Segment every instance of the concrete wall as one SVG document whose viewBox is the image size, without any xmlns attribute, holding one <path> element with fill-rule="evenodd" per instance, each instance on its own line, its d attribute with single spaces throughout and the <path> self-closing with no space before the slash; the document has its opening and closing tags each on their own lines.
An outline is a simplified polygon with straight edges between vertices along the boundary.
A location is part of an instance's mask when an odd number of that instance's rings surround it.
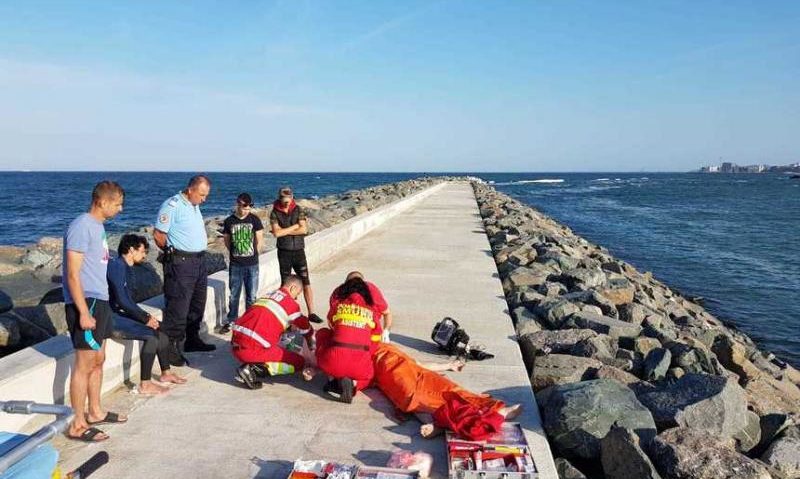
<svg viewBox="0 0 800 479">
<path fill-rule="evenodd" d="M 0 359 L 0 400 L 31 400 L 43 403 L 68 403 L 69 376 L 73 361 L 73 351 L 70 339 L 64 334 Z M 355 217 L 314 234 L 306 238 L 306 253 L 313 281 L 313 268 L 335 255 L 343 247 L 357 240 L 392 217 L 408 209 L 418 202 L 441 188 L 445 184 L 439 184 L 410 196 Z M 103 392 L 108 392 L 127 381 L 139 379 L 139 344 L 135 341 L 108 340 L 106 347 Z M 209 276 L 208 294 L 203 329 L 208 331 L 221 322 L 227 313 L 228 289 L 228 271 L 221 271 Z M 275 288 L 280 282 L 276 249 L 260 255 L 260 271 L 259 288 L 262 293 Z M 51 418 L 4 414 L 0 413 L 0 431 L 31 431 Z M 162 295 L 148 300 L 143 304 L 144 308 L 160 316 L 164 300 Z M 327 291 L 317 291 L 317 306 L 327 305 Z M 320 308 L 319 313 L 326 313 Z"/>
</svg>

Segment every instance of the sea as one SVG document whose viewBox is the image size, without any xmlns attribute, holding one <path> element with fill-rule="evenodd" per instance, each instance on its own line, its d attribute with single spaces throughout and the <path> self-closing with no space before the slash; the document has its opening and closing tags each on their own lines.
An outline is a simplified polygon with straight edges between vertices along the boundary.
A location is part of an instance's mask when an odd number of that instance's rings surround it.
<svg viewBox="0 0 800 479">
<path fill-rule="evenodd" d="M 481 177 L 499 190 L 571 227 L 578 234 L 609 249 L 612 254 L 644 271 L 651 271 L 657 278 L 687 296 L 702 297 L 707 310 L 745 332 L 761 346 L 799 368 L 800 364 L 800 180 L 777 174 L 622 173 L 458 173 Z M 106 226 L 109 231 L 118 232 L 153 223 L 160 203 L 183 188 L 190 173 L 161 172 L 1 172 L 0 183 L 0 245 L 21 245 L 36 242 L 41 236 L 61 236 L 69 221 L 88 208 L 91 189 L 99 179 L 117 180 L 126 190 L 124 211 Z M 212 193 L 202 208 L 206 216 L 228 214 L 239 192 L 248 191 L 259 206 L 272 201 L 280 185 L 291 184 L 297 197 L 315 198 L 361 188 L 420 177 L 426 173 L 211 173 Z"/>
</svg>

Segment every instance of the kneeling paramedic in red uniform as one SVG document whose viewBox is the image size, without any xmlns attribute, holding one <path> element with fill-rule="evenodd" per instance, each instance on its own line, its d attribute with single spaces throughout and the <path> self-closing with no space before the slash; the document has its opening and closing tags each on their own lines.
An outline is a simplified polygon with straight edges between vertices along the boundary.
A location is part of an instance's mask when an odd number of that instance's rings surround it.
<svg viewBox="0 0 800 479">
<path fill-rule="evenodd" d="M 334 290 L 330 299 L 330 308 L 327 316 L 330 328 L 320 329 L 317 333 L 317 351 L 316 356 L 318 367 L 329 376 L 329 381 L 325 388 L 325 392 L 343 402 L 350 403 L 356 391 L 361 390 L 369 386 L 374 374 L 372 355 L 377 344 L 381 341 L 383 330 L 381 316 L 387 317 L 387 327 L 390 322 L 387 303 L 380 291 L 375 285 L 364 281 L 363 276 L 357 272 L 349 273 L 346 281 Z"/>
<path fill-rule="evenodd" d="M 304 336 L 309 347 L 313 350 L 313 331 L 306 317 L 302 315 L 300 307 L 295 299 L 303 292 L 303 281 L 295 275 L 289 275 L 284 279 L 281 288 L 258 300 L 232 325 L 232 352 L 236 359 L 245 364 L 238 368 L 235 379 L 252 389 L 259 389 L 262 385 L 261 380 L 267 375 L 271 376 L 294 373 L 301 370 L 304 364 L 304 357 L 299 353 L 285 349 L 280 345 L 281 336 L 287 329 L 291 328 Z"/>
</svg>

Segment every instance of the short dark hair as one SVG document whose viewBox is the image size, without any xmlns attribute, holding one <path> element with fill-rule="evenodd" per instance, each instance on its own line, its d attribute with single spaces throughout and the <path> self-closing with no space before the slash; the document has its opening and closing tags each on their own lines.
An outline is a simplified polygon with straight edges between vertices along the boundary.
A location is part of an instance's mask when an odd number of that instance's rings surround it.
<svg viewBox="0 0 800 479">
<path fill-rule="evenodd" d="M 149 245 L 148 241 L 144 236 L 133 234 L 124 234 L 121 239 L 117 251 L 119 256 L 122 256 L 126 254 L 132 249 L 137 249 L 144 244 L 145 251 L 149 251 Z"/>
<path fill-rule="evenodd" d="M 199 175 L 192 176 L 189 181 L 187 185 L 187 189 L 189 189 L 198 186 L 203 183 L 205 183 L 211 186 L 211 182 L 208 176 L 204 174 L 197 174 Z"/>
<path fill-rule="evenodd" d="M 107 199 L 117 197 L 124 197 L 124 190 L 116 181 L 104 180 L 95 185 L 92 192 L 92 204 L 98 204 L 103 199 Z"/>
<path fill-rule="evenodd" d="M 252 205 L 253 203 L 252 198 L 250 194 L 246 192 L 245 192 L 238 194 L 237 201 L 246 205 Z"/>
</svg>

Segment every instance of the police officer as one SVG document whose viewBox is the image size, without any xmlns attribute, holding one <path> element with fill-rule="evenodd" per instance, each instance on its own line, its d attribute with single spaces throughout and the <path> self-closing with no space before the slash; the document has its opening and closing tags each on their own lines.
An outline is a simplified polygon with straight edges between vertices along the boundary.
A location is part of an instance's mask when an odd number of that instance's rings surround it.
<svg viewBox="0 0 800 479">
<path fill-rule="evenodd" d="M 199 207 L 207 198 L 211 186 L 209 178 L 204 175 L 196 175 L 190 179 L 186 189 L 164 201 L 159 211 L 154 230 L 154 241 L 163 252 L 165 309 L 161 329 L 169 337 L 171 346 L 169 360 L 172 365 L 181 366 L 186 364 L 181 352 L 214 351 L 216 346 L 203 342 L 199 336 L 200 325 L 204 315 L 207 291 L 207 273 L 205 267 L 204 257 L 207 244 L 207 236 L 204 221 Z"/>
</svg>

